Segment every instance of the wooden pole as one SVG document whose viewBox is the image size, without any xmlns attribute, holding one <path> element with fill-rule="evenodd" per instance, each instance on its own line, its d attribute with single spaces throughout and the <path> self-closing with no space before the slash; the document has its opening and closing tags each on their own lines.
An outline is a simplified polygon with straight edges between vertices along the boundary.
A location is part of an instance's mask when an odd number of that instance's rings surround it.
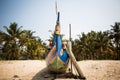
<svg viewBox="0 0 120 80">
<path fill-rule="evenodd" d="M 71 41 L 72 40 L 71 35 L 71 24 L 69 24 L 69 40 Z"/>
<path fill-rule="evenodd" d="M 71 24 L 69 24 L 69 40 L 71 41 L 72 40 L 71 37 Z M 71 68 L 71 73 L 72 71 L 72 60 L 70 60 Z M 72 44 L 70 47 L 71 51 L 72 49 Z"/>
<path fill-rule="evenodd" d="M 76 58 L 75 58 L 71 49 L 71 42 L 69 40 L 66 50 L 74 66 L 78 73 L 80 77 L 80 78 L 85 79 L 85 77 L 80 68 L 78 64 L 77 63 Z"/>
</svg>

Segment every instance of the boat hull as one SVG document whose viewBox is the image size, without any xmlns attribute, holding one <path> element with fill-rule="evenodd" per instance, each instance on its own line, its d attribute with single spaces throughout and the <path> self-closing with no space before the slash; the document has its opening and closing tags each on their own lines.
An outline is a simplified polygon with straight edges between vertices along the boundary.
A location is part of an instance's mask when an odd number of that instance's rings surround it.
<svg viewBox="0 0 120 80">
<path fill-rule="evenodd" d="M 60 58 L 60 54 L 59 56 L 58 53 L 56 51 L 56 47 L 54 46 L 51 50 L 46 58 L 46 60 L 47 66 L 49 71 L 55 73 L 64 73 L 66 70 L 68 66 L 68 63 L 69 59 L 67 55 L 66 57 L 64 56 L 65 55 L 61 56 L 67 58 L 66 61 L 64 61 Z M 68 53 L 63 53 L 63 54 L 67 54 Z"/>
<path fill-rule="evenodd" d="M 46 66 L 48 66 L 48 70 L 51 72 L 56 73 L 64 73 L 66 70 L 68 66 L 68 60 L 65 64 L 59 57 L 59 56 L 56 55 L 52 61 Z"/>
</svg>

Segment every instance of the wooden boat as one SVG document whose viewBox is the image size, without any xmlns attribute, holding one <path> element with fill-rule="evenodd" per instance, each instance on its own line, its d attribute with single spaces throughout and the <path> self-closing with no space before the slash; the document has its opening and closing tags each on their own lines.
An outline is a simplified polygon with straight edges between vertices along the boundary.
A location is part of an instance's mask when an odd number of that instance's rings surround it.
<svg viewBox="0 0 120 80">
<path fill-rule="evenodd" d="M 69 58 L 67 53 L 65 48 L 64 50 L 65 44 L 63 44 L 60 32 L 60 19 L 59 21 L 60 17 L 60 12 L 58 12 L 57 17 L 57 19 L 54 33 L 52 41 L 50 42 L 50 46 L 51 46 L 48 54 L 46 58 L 46 60 L 47 66 L 49 71 L 56 73 L 62 73 L 66 71 L 68 64 Z"/>
</svg>

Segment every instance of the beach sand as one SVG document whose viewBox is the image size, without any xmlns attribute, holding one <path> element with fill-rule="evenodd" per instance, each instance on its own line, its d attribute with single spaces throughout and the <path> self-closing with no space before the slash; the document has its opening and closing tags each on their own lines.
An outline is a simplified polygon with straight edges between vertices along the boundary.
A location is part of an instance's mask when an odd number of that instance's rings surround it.
<svg viewBox="0 0 120 80">
<path fill-rule="evenodd" d="M 17 60 L 13 61 L 0 61 L 0 80 L 50 80 L 54 78 L 55 77 L 51 74 L 49 74 L 48 70 L 47 70 L 45 61 L 43 60 L 39 61 L 41 60 Z M 120 61 L 108 60 L 94 60 L 96 61 L 92 60 L 88 60 L 84 61 L 79 61 L 78 63 L 83 73 L 87 79 L 88 80 L 120 80 Z M 74 72 L 73 70 L 74 74 L 77 74 Z M 69 80 L 69 79 L 70 78 L 66 79 Z"/>
</svg>

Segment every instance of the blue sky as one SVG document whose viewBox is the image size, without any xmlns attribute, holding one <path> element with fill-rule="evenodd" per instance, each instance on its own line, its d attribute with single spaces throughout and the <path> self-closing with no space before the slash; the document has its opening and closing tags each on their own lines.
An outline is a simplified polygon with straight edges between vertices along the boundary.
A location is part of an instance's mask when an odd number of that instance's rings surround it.
<svg viewBox="0 0 120 80">
<path fill-rule="evenodd" d="M 69 31 L 69 24 L 73 25 L 72 26 L 72 37 L 73 39 L 77 38 L 77 35 L 83 33 L 81 32 L 85 32 L 86 33 L 92 31 L 90 30 L 99 31 L 103 31 L 111 29 L 110 25 L 114 25 L 115 22 L 120 22 L 120 0 L 57 0 L 58 4 L 58 9 L 60 12 L 61 34 L 65 34 L 65 38 L 68 39 Z M 47 31 L 51 30 L 55 30 L 54 29 L 56 22 L 55 2 L 55 0 L 0 0 L 0 30 L 3 30 L 4 32 L 3 26 L 9 26 L 10 24 L 10 23 L 14 22 L 18 23 L 18 26 L 23 26 L 22 30 L 23 29 L 30 30 L 37 32 L 33 35 L 39 36 L 44 41 L 48 39 L 51 33 Z"/>
</svg>

